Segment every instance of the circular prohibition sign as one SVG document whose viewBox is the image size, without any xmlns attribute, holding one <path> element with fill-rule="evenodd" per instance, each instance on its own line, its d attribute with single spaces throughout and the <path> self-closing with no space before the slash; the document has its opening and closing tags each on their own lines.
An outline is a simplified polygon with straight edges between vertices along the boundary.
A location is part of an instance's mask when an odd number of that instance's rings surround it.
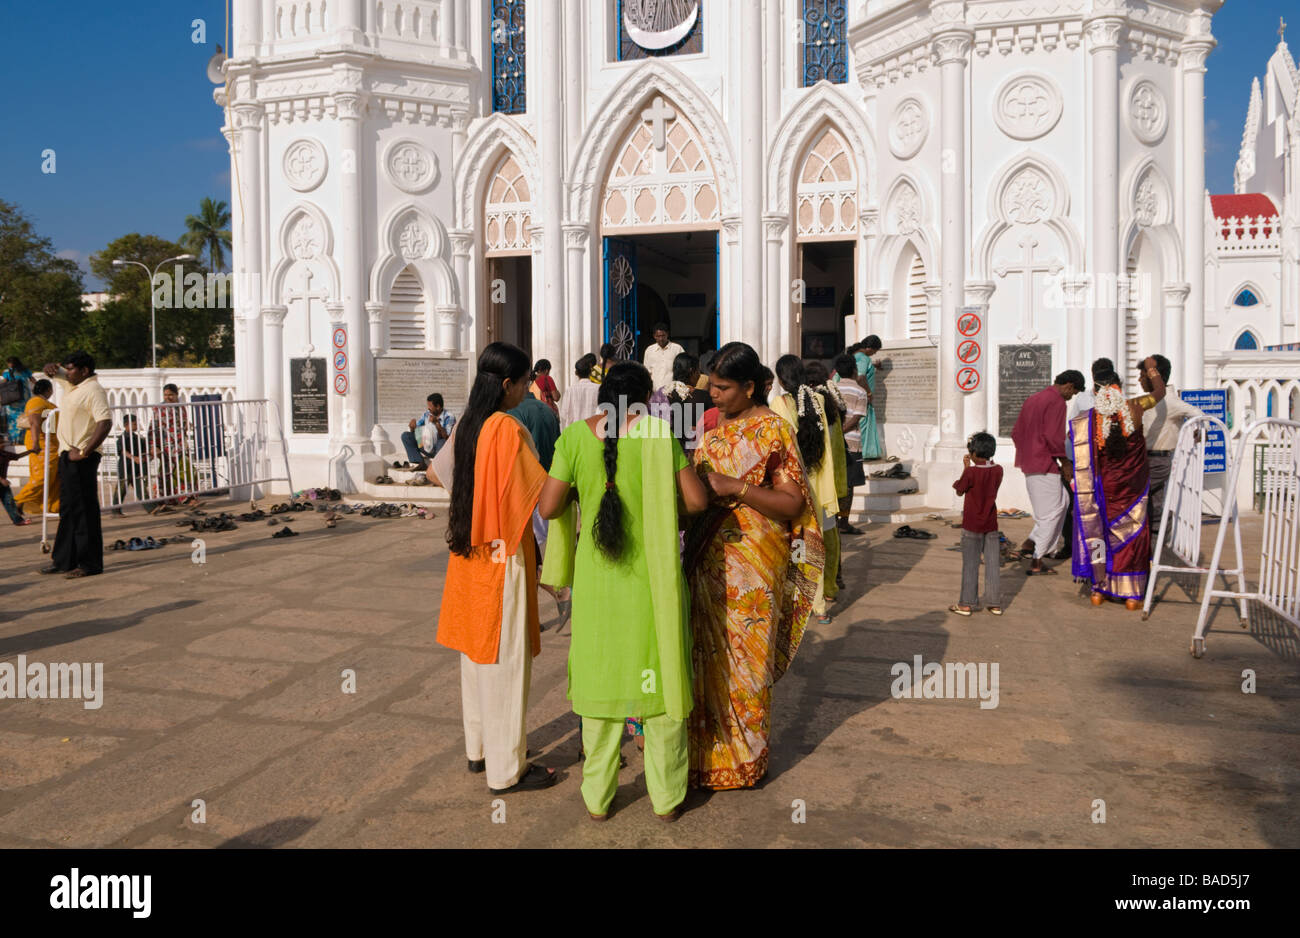
<svg viewBox="0 0 1300 938">
<path fill-rule="evenodd" d="M 347 332 L 345 328 L 340 327 L 333 330 L 333 335 L 332 339 L 334 347 L 338 349 L 342 349 L 346 346 L 347 338 Z"/>
<path fill-rule="evenodd" d="M 959 316 L 958 325 L 958 330 L 961 335 L 967 337 L 972 336 L 978 333 L 982 325 L 981 319 L 977 314 L 970 313 Z"/>
<path fill-rule="evenodd" d="M 335 352 L 334 357 L 334 366 L 335 370 L 341 372 L 345 370 L 347 365 L 347 356 L 346 352 L 340 350 Z"/>
<path fill-rule="evenodd" d="M 980 382 L 980 374 L 975 368 L 967 367 L 959 370 L 956 377 L 956 381 L 960 389 L 964 391 L 972 391 L 978 389 Z"/>
<path fill-rule="evenodd" d="M 969 340 L 959 343 L 957 350 L 957 356 L 962 363 L 967 365 L 972 364 L 980 358 L 981 352 L 979 343 L 973 340 Z"/>
<path fill-rule="evenodd" d="M 347 393 L 349 385 L 347 374 L 337 374 L 334 378 L 334 388 L 337 393 L 342 395 Z"/>
</svg>

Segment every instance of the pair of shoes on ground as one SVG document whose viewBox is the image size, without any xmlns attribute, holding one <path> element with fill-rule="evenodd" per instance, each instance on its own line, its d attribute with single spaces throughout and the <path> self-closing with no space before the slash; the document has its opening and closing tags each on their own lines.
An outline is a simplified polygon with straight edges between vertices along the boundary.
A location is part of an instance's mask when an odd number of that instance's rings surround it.
<svg viewBox="0 0 1300 938">
<path fill-rule="evenodd" d="M 120 539 L 114 542 L 112 550 L 128 550 L 132 551 L 158 549 L 168 544 L 166 538 L 155 539 L 153 536 L 143 537 L 133 537 L 128 541 Z"/>
<path fill-rule="evenodd" d="M 63 574 L 65 579 L 73 579 L 96 575 L 98 574 L 87 571 L 83 568 L 77 567 L 67 571 L 55 565 L 51 565 L 40 569 L 36 572 L 43 575 Z"/>
<path fill-rule="evenodd" d="M 891 468 L 884 470 L 879 470 L 871 473 L 869 477 L 879 479 L 906 479 L 911 478 L 910 472 L 900 463 L 895 463 Z"/>
<path fill-rule="evenodd" d="M 959 604 L 954 604 L 949 607 L 949 612 L 963 616 L 971 616 L 979 607 L 972 607 Z M 1001 606 L 990 605 L 986 607 L 987 611 L 996 616 L 1001 616 L 1003 611 Z"/>
<path fill-rule="evenodd" d="M 380 485 L 395 484 L 393 479 L 386 473 L 376 477 L 374 481 L 375 483 Z"/>
<path fill-rule="evenodd" d="M 937 535 L 931 532 L 919 529 L 915 529 L 907 525 L 904 525 L 894 531 L 893 536 L 897 538 L 926 539 L 925 540 L 937 538 Z"/>
<path fill-rule="evenodd" d="M 298 536 L 297 532 L 293 531 L 287 524 L 272 534 L 271 537 L 278 539 Z"/>
</svg>

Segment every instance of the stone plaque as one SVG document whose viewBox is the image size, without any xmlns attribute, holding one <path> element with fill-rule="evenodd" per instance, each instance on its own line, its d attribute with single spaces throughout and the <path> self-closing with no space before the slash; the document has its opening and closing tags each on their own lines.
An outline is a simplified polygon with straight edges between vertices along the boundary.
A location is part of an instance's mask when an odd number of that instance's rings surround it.
<svg viewBox="0 0 1300 938">
<path fill-rule="evenodd" d="M 293 433 L 314 433 L 325 434 L 329 433 L 327 388 L 325 383 L 328 379 L 326 358 L 291 358 L 289 362 L 290 368 L 291 410 L 291 428 Z"/>
<path fill-rule="evenodd" d="M 421 358 L 408 357 L 380 357 L 375 359 L 377 403 L 377 421 L 382 424 L 406 424 L 413 418 L 418 418 L 427 408 L 427 396 L 435 391 L 443 396 L 445 408 L 459 419 L 463 414 L 467 403 L 469 363 L 468 359 Z"/>
<path fill-rule="evenodd" d="M 886 349 L 872 357 L 877 369 L 873 402 L 878 423 L 904 423 L 934 425 L 938 419 L 938 349 L 933 347 Z"/>
<path fill-rule="evenodd" d="M 1044 344 L 1036 345 L 1011 345 L 999 346 L 998 393 L 999 436 L 1006 438 L 1010 436 L 1023 404 L 1032 395 L 1052 384 L 1052 346 Z"/>
</svg>

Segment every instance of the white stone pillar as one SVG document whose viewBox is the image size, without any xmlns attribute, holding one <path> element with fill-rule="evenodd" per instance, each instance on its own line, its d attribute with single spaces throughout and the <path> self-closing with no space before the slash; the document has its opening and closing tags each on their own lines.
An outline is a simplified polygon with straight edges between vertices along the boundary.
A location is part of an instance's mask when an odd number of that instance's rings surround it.
<svg viewBox="0 0 1300 938">
<path fill-rule="evenodd" d="M 226 51 L 230 59 L 243 59 L 256 58 L 260 52 L 259 46 L 262 41 L 261 10 L 262 4 L 255 0 L 235 0 L 233 15 L 233 27 L 232 48 Z"/>
<path fill-rule="evenodd" d="M 758 346 L 762 360 L 771 362 L 786 352 L 801 354 L 796 344 L 796 336 L 802 327 L 801 320 L 796 330 L 797 305 L 791 301 L 791 278 L 782 276 L 787 264 L 783 263 L 783 253 L 788 256 L 790 250 L 785 240 L 790 218 L 779 214 L 766 214 L 764 220 L 766 245 L 767 305 L 763 323 L 762 345 Z"/>
<path fill-rule="evenodd" d="M 599 324 L 592 314 L 588 286 L 590 279 L 587 275 L 587 256 L 590 234 L 586 225 L 565 225 L 563 230 L 565 247 L 566 277 L 565 295 L 567 300 L 569 326 L 563 362 L 553 362 L 553 375 L 563 391 L 574 378 L 573 364 L 595 344 Z"/>
<path fill-rule="evenodd" d="M 972 33 L 965 28 L 946 27 L 933 38 L 934 55 L 940 68 L 941 100 L 940 108 L 941 186 L 941 290 L 939 372 L 940 435 L 937 456 L 942 461 L 957 462 L 965 451 L 964 410 L 963 394 L 956 386 L 956 320 L 964 300 L 966 257 L 966 154 L 965 150 L 966 68 Z M 957 4 L 945 17 L 953 23 L 962 5 Z"/>
<path fill-rule="evenodd" d="M 992 330 L 988 328 L 990 299 L 996 288 L 994 281 L 968 281 L 965 286 L 965 306 L 978 308 L 982 320 L 985 324 L 984 347 L 981 351 L 980 365 L 981 379 L 979 387 L 974 391 L 966 394 L 965 425 L 968 434 L 982 430 L 997 435 L 996 414 L 990 414 L 988 389 L 991 375 L 999 366 L 992 340 Z"/>
<path fill-rule="evenodd" d="M 583 108 L 583 79 L 584 73 L 583 40 L 590 33 L 586 23 L 588 0 L 564 0 L 564 83 L 563 100 L 565 112 L 565 137 L 567 144 L 565 151 L 565 166 L 580 144 L 584 131 Z M 566 297 L 576 286 L 571 279 L 566 282 Z M 570 323 L 575 323 L 574 319 L 570 316 Z"/>
<path fill-rule="evenodd" d="M 1161 353 L 1169 359 L 1173 369 L 1177 369 L 1172 380 L 1181 388 L 1200 388 L 1199 382 L 1188 383 L 1193 374 L 1181 371 L 1186 361 L 1186 351 L 1184 343 L 1184 324 L 1186 317 L 1186 304 L 1191 289 L 1188 283 L 1166 284 L 1163 289 L 1164 301 L 1163 329 L 1164 337 Z M 1148 350 L 1139 349 L 1141 355 L 1149 354 Z"/>
<path fill-rule="evenodd" d="M 368 172 L 367 148 L 362 144 L 362 126 L 366 98 L 359 90 L 345 90 L 334 93 L 342 152 L 355 154 L 350 163 L 355 172 L 339 172 L 340 197 L 339 230 L 336 259 L 341 271 L 342 302 L 338 320 L 328 304 L 332 324 L 345 323 L 348 332 L 349 388 L 344 405 L 352 413 L 338 438 L 343 444 L 355 446 L 360 454 L 372 452 L 368 431 L 376 423 L 369 355 L 368 321 L 365 310 L 367 261 L 366 248 L 362 227 L 364 223 L 361 175 Z M 362 75 L 358 67 L 346 65 L 335 67 L 335 74 L 343 88 L 359 89 Z"/>
<path fill-rule="evenodd" d="M 265 372 L 266 380 L 266 398 L 273 406 L 280 422 L 278 427 L 273 420 L 270 430 L 270 440 L 274 442 L 282 440 L 281 427 L 286 435 L 289 431 L 291 414 L 285 398 L 285 375 L 287 368 L 283 347 L 283 324 L 288 311 L 287 306 L 262 306 L 260 324 L 255 322 L 249 325 L 256 327 L 260 326 L 265 350 L 267 365 Z"/>
<path fill-rule="evenodd" d="M 1186 300 L 1182 361 L 1170 358 L 1183 377 L 1176 379 L 1180 387 L 1192 389 L 1203 387 L 1205 302 L 1204 296 L 1205 252 L 1204 91 L 1205 59 L 1216 44 L 1210 33 L 1210 15 L 1200 10 L 1192 14 L 1190 36 L 1182 42 L 1181 50 L 1183 111 L 1182 115 L 1184 183 L 1182 190 L 1183 199 L 1184 267 L 1189 288 Z"/>
<path fill-rule="evenodd" d="M 744 16 L 730 27 L 740 33 L 739 80 L 746 82 L 741 93 L 740 140 L 741 225 L 740 230 L 741 285 L 739 319 L 741 327 L 740 339 L 761 350 L 763 346 L 764 285 L 763 184 L 765 167 L 764 124 L 764 85 L 751 79 L 763 73 L 763 26 L 761 16 Z"/>
<path fill-rule="evenodd" d="M 765 83 L 764 96 L 766 124 L 769 137 L 774 135 L 781 113 L 784 51 L 786 47 L 782 16 L 782 0 L 763 0 L 764 24 L 764 77 Z"/>
<path fill-rule="evenodd" d="M 1091 139 L 1091 176 L 1088 186 L 1091 198 L 1090 239 L 1088 254 L 1088 267 L 1093 279 L 1092 334 L 1091 358 L 1106 356 L 1119 364 L 1123 359 L 1120 343 L 1118 288 L 1118 217 L 1119 133 L 1118 48 L 1124 21 L 1120 16 L 1108 15 L 1088 20 L 1086 28 L 1092 108 L 1089 132 Z"/>
<path fill-rule="evenodd" d="M 330 6 L 337 25 L 336 35 L 341 44 L 362 46 L 366 45 L 364 35 L 361 29 L 361 5 L 364 0 L 332 0 Z"/>
<path fill-rule="evenodd" d="M 251 399 L 261 399 L 265 393 L 262 338 L 259 320 L 263 298 L 262 237 L 264 214 L 261 195 L 262 129 L 264 110 L 259 104 L 238 104 L 232 109 L 236 135 L 232 140 L 232 184 L 237 180 L 231 213 L 234 229 L 232 267 L 236 275 L 233 306 L 248 322 L 244 346 L 235 356 L 241 394 Z M 241 89 L 249 87 L 244 83 L 240 83 Z"/>
<path fill-rule="evenodd" d="M 553 2 L 541 7 L 537 14 L 540 21 L 540 55 L 533 59 L 538 82 L 535 87 L 539 93 L 534 97 L 530 88 L 530 109 L 537 112 L 540 163 L 542 168 L 539 203 L 543 241 L 539 260 L 542 265 L 542 290 L 534 296 L 541 298 L 542 320 L 540 324 L 534 319 L 531 358 L 561 359 L 565 352 L 565 260 L 562 248 L 565 116 L 564 88 L 562 75 L 564 11 L 559 3 Z"/>
<path fill-rule="evenodd" d="M 889 293 L 882 291 L 874 291 L 865 293 L 864 298 L 866 315 L 860 322 L 860 335 L 856 337 L 856 341 L 860 341 L 870 334 L 882 337 L 889 334 L 888 323 Z"/>
<path fill-rule="evenodd" d="M 455 304 L 438 304 L 435 309 L 439 350 L 451 354 L 458 354 L 458 340 L 460 328 L 460 308 Z"/>
<path fill-rule="evenodd" d="M 454 17 L 454 43 L 458 49 L 462 50 L 462 54 L 471 58 L 477 58 L 477 56 L 469 56 L 470 11 L 471 5 L 468 0 L 452 0 L 451 5 L 455 8 Z"/>
<path fill-rule="evenodd" d="M 323 379 L 326 383 L 328 402 L 327 406 L 331 445 L 330 450 L 331 459 L 336 456 L 339 448 L 351 445 L 356 446 L 369 441 L 362 437 L 358 425 L 359 419 L 353 402 L 356 398 L 355 371 L 350 371 L 351 379 L 348 396 L 340 395 L 333 388 L 332 346 L 322 350 L 316 350 L 313 354 L 322 355 L 326 361 L 326 373 Z M 325 306 L 330 334 L 336 327 L 347 324 L 347 309 L 345 303 L 326 301 Z M 357 336 L 349 329 L 348 344 L 349 364 L 366 354 L 364 348 L 359 345 Z M 345 417 L 345 409 L 350 410 L 352 415 Z"/>
<path fill-rule="evenodd" d="M 472 232 L 457 230 L 449 233 L 453 258 L 453 266 L 457 282 L 457 296 L 459 300 L 460 310 L 464 315 L 458 319 L 459 326 L 456 331 L 454 344 L 446 350 L 459 355 L 473 345 L 461 342 L 461 328 L 471 317 L 470 309 L 476 295 L 471 276 L 471 255 L 475 237 Z"/>
<path fill-rule="evenodd" d="M 735 215 L 722 218 L 719 282 L 721 294 L 718 299 L 719 319 L 719 347 L 729 341 L 751 341 L 746 337 L 742 308 L 743 299 L 742 288 L 741 219 Z"/>
<path fill-rule="evenodd" d="M 942 315 L 943 308 L 942 297 L 942 283 L 925 283 L 922 288 L 927 300 L 927 336 L 936 336 L 940 334 L 943 320 Z"/>
<path fill-rule="evenodd" d="M 370 357 L 369 361 L 373 363 L 388 344 L 385 328 L 384 303 L 376 301 L 367 301 L 364 305 L 367 316 L 367 332 Z M 374 406 L 375 418 L 369 431 L 370 440 L 376 453 L 385 454 L 393 450 L 393 443 L 378 421 L 377 387 L 368 396 L 374 398 Z"/>
</svg>

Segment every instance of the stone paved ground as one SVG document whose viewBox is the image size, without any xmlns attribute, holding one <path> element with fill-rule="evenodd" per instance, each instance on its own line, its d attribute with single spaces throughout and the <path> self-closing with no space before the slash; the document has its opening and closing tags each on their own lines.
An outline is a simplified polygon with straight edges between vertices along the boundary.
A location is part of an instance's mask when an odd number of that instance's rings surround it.
<svg viewBox="0 0 1300 938">
<path fill-rule="evenodd" d="M 961 554 L 947 551 L 959 533 L 932 521 L 937 541 L 899 541 L 884 524 L 848 542 L 845 574 L 851 586 L 830 627 L 812 627 L 795 664 L 774 695 L 772 771 L 762 788 L 692 800 L 693 809 L 672 827 L 652 819 L 638 755 L 631 743 L 612 819 L 602 826 L 587 822 L 579 794 L 577 722 L 564 700 L 567 638 L 547 631 L 535 666 L 529 743 L 563 778 L 551 791 L 505 796 L 505 823 L 493 823 L 492 795 L 463 765 L 457 655 L 433 643 L 445 558 L 442 520 L 345 518 L 334 531 L 303 515 L 300 537 L 276 542 L 262 523 L 207 536 L 207 564 L 195 565 L 184 543 L 148 553 L 109 553 L 106 575 L 77 582 L 31 574 L 43 561 L 30 528 L 0 532 L 0 661 L 104 662 L 103 708 L 89 711 L 78 701 L 0 700 L 0 847 L 47 846 L 698 846 L 1300 846 L 1300 647 L 1295 629 L 1259 616 L 1248 634 L 1224 614 L 1202 661 L 1186 653 L 1195 610 L 1177 585 L 1147 623 L 1120 607 L 1092 608 L 1066 575 L 1030 580 L 1006 567 L 1007 615 L 959 618 L 943 611 L 956 597 Z M 974 700 L 893 700 L 889 666 L 917 655 L 929 660 L 999 663 L 1000 706 L 983 711 Z M 106 538 L 180 530 L 138 514 L 106 519 Z M 1257 672 L 1258 694 L 1240 692 L 1245 668 Z M 340 692 L 345 667 L 356 670 L 356 695 Z M 1091 823 L 1094 798 L 1106 801 L 1106 824 Z M 193 823 L 191 802 L 206 801 L 206 824 Z M 791 823 L 796 798 L 806 804 L 806 824 Z M 1003 525 L 1019 541 L 1029 522 Z M 543 619 L 554 619 L 554 604 L 543 598 Z"/>
</svg>

